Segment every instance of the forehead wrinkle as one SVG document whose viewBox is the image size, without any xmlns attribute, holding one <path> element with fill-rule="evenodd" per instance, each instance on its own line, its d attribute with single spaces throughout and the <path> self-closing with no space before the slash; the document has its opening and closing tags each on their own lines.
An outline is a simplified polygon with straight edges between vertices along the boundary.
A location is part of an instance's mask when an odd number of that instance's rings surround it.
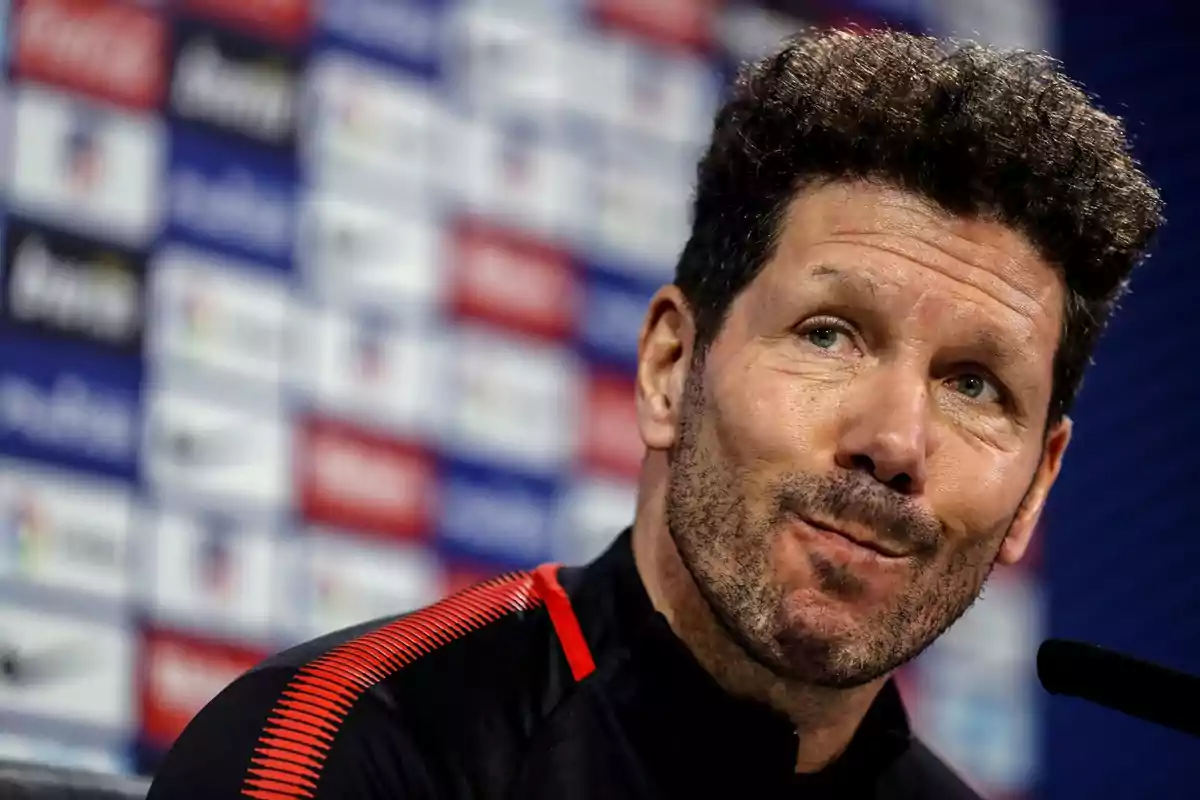
<svg viewBox="0 0 1200 800">
<path fill-rule="evenodd" d="M 871 195 L 865 205 L 896 212 L 892 214 L 858 216 L 847 219 L 838 214 L 826 214 L 832 237 L 877 235 L 892 238 L 907 238 L 926 245 L 957 261 L 968 265 L 984 261 L 999 261 L 1006 272 L 1011 272 L 1017 280 L 1008 283 L 1021 294 L 1032 295 L 1040 283 L 1030 274 L 1030 280 L 1022 281 L 1021 277 L 1029 273 L 1022 263 L 1022 259 L 968 233 L 1001 232 L 1015 243 L 1025 256 L 1042 260 L 1042 254 L 1023 233 L 989 216 L 964 216 L 952 213 L 923 198 L 903 192 L 884 192 Z M 837 204 L 843 211 L 850 207 L 853 201 L 846 197 Z M 984 251 L 983 258 L 977 258 L 978 251 Z M 955 230 L 967 229 L 963 234 Z"/>
<path fill-rule="evenodd" d="M 965 262 L 958 256 L 939 246 L 925 242 L 921 242 L 964 266 L 962 270 L 946 269 L 942 259 L 931 260 L 918 258 L 907 248 L 895 245 L 895 236 L 880 232 L 838 236 L 830 240 L 868 248 L 899 257 L 910 264 L 932 270 L 966 287 L 984 295 L 1022 317 L 1030 318 L 1044 310 L 1045 296 L 1053 291 L 1052 286 L 1047 286 L 1040 295 L 1032 286 L 1026 287 L 1017 282 L 1011 281 L 994 271 Z M 1020 273 L 1026 271 L 1018 266 L 1012 269 L 1004 269 L 1005 273 Z M 1015 266 L 1016 259 L 1004 259 Z M 864 239 L 885 239 L 879 242 Z"/>
</svg>

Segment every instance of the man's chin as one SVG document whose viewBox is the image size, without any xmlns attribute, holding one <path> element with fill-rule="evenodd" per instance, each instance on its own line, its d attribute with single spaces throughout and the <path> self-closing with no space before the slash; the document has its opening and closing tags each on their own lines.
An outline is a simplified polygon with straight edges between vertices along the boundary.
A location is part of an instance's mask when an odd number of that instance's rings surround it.
<svg viewBox="0 0 1200 800">
<path fill-rule="evenodd" d="M 825 688 L 849 689 L 864 685 L 886 675 L 890 670 L 886 666 L 872 662 L 855 651 L 847 638 L 829 638 L 805 632 L 801 633 L 786 633 L 776 638 L 777 657 L 777 674 L 791 681 Z"/>
<path fill-rule="evenodd" d="M 869 666 L 860 658 L 855 658 L 851 650 L 853 639 L 849 634 L 838 636 L 823 636 L 806 629 L 783 631 L 767 642 L 757 641 L 738 631 L 731 631 L 736 642 L 746 655 L 773 674 L 787 681 L 828 688 L 853 688 L 870 682 L 880 675 L 878 671 L 862 668 Z"/>
<path fill-rule="evenodd" d="M 859 611 L 838 607 L 836 600 L 831 607 L 818 608 L 812 603 L 787 603 L 780 609 L 776 621 L 776 630 L 770 646 L 778 675 L 787 679 L 812 685 L 833 688 L 852 688 L 869 683 L 887 674 L 894 666 L 885 659 L 880 659 L 869 645 L 869 632 L 863 629 Z"/>
</svg>

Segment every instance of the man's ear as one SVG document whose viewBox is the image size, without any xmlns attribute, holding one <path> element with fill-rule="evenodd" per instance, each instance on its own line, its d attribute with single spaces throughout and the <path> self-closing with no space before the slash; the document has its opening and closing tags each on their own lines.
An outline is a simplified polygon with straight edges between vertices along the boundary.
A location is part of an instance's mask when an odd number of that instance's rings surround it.
<svg viewBox="0 0 1200 800">
<path fill-rule="evenodd" d="M 1070 440 L 1072 429 L 1072 421 L 1065 417 L 1051 429 L 1046 438 L 1039 467 L 1023 503 L 1001 547 L 997 561 L 1004 565 L 1014 565 L 1025 555 L 1041 516 L 1049 493 L 1060 472 L 1063 456 Z"/>
<path fill-rule="evenodd" d="M 640 435 L 648 450 L 667 450 L 674 444 L 683 394 L 694 345 L 694 326 L 691 310 L 677 286 L 667 285 L 659 289 L 650 302 L 639 338 L 636 390 L 636 410 Z"/>
</svg>

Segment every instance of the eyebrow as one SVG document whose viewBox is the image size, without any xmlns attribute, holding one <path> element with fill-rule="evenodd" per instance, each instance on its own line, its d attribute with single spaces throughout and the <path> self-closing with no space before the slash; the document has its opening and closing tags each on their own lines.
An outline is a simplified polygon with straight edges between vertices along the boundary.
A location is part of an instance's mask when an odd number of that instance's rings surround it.
<svg viewBox="0 0 1200 800">
<path fill-rule="evenodd" d="M 1008 366 L 1018 365 L 1022 359 L 1020 351 L 1003 338 L 986 329 L 974 330 L 956 345 L 969 352 L 981 354 L 985 359 Z"/>
<path fill-rule="evenodd" d="M 875 281 L 869 276 L 859 271 L 849 271 L 827 264 L 818 264 L 810 269 L 810 276 L 819 280 L 831 282 L 851 288 L 864 290 L 869 294 L 873 296 L 877 293 L 878 287 Z"/>
<path fill-rule="evenodd" d="M 969 353 L 1005 366 L 1019 364 L 1022 358 L 1020 350 L 1012 345 L 1007 339 L 993 331 L 986 329 L 976 329 L 955 341 L 954 349 Z M 873 298 L 879 294 L 879 285 L 872 277 L 858 270 L 849 270 L 828 264 L 817 264 L 810 269 L 810 276 L 822 282 L 828 282 L 849 290 L 867 294 Z"/>
</svg>

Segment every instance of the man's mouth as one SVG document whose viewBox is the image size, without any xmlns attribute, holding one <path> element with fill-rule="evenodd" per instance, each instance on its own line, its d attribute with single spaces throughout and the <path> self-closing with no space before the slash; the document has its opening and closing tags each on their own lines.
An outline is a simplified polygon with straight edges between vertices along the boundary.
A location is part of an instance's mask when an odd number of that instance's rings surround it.
<svg viewBox="0 0 1200 800">
<path fill-rule="evenodd" d="M 842 538 L 860 547 L 874 552 L 883 557 L 895 559 L 904 558 L 907 554 L 888 544 L 880 541 L 868 530 L 862 529 L 856 526 L 843 526 L 817 520 L 807 516 L 799 516 L 800 520 L 811 527 Z"/>
</svg>

